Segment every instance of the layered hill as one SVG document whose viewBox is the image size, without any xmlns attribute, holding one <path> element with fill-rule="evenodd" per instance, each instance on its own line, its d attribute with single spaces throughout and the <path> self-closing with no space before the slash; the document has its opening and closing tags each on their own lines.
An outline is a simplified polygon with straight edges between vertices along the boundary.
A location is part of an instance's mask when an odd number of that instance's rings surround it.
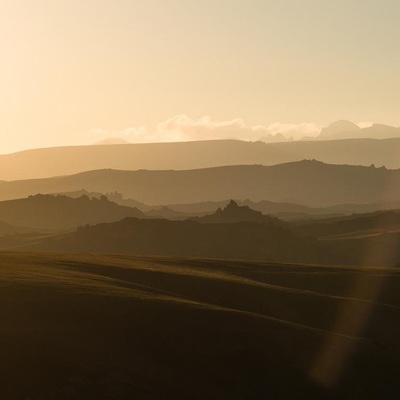
<svg viewBox="0 0 400 400">
<path fill-rule="evenodd" d="M 119 192 L 109 193 L 88 192 L 85 190 L 78 190 L 78 191 L 58 193 L 69 197 L 76 198 L 86 194 L 90 198 L 94 197 L 99 198 L 104 195 L 110 200 L 118 204 L 132 207 L 136 207 L 150 216 L 163 217 L 169 219 L 186 219 L 192 217 L 209 215 L 213 213 L 219 208 L 225 208 L 231 200 L 209 201 L 197 203 L 160 205 L 150 206 L 130 198 L 126 198 Z M 267 200 L 256 202 L 247 199 L 242 201 L 235 199 L 235 203 L 240 206 L 247 206 L 264 214 L 269 214 L 274 215 L 282 219 L 290 220 L 308 218 L 315 216 L 337 215 L 343 215 L 347 213 L 353 213 L 357 206 L 347 205 L 337 206 L 344 208 L 340 211 L 322 207 L 311 207 L 303 205 L 291 203 L 280 203 Z M 397 202 L 391 202 L 388 208 L 400 208 L 400 200 Z M 371 204 L 372 211 L 380 209 Z M 387 203 L 382 204 L 379 205 L 385 208 Z M 364 211 L 364 204 L 362 208 Z"/>
<path fill-rule="evenodd" d="M 5 155 L 0 155 L 0 180 L 13 180 L 41 178 L 62 175 L 69 175 L 91 170 L 106 168 L 128 170 L 146 169 L 157 170 L 179 169 L 180 170 L 205 168 L 229 165 L 247 165 L 255 164 L 272 165 L 308 159 L 316 159 L 327 163 L 338 164 L 367 165 L 385 166 L 389 168 L 400 168 L 400 138 L 383 140 L 360 139 L 329 141 L 297 141 L 281 143 L 248 142 L 232 140 L 225 140 L 173 143 L 133 144 L 85 146 L 50 148 L 31 150 Z"/>
<path fill-rule="evenodd" d="M 257 201 L 247 200 L 234 200 L 240 206 L 247 206 L 254 210 L 267 214 L 273 215 L 281 219 L 291 221 L 296 220 L 313 219 L 344 216 L 347 215 L 371 213 L 386 210 L 395 210 L 400 209 L 400 199 L 395 199 L 369 203 L 364 203 L 342 204 L 331 206 L 319 207 L 293 203 L 281 202 L 275 202 L 267 200 Z M 207 201 L 198 203 L 180 204 L 173 204 L 150 206 L 129 198 L 124 198 L 122 194 L 117 192 L 111 193 L 88 192 L 84 190 L 64 193 L 56 193 L 75 198 L 85 195 L 91 198 L 94 197 L 99 198 L 104 195 L 110 200 L 118 204 L 137 208 L 149 215 L 167 218 L 168 219 L 183 219 L 195 216 L 203 216 L 213 213 L 219 208 L 224 208 L 231 200 L 211 201 Z"/>
<path fill-rule="evenodd" d="M 201 223 L 189 220 L 183 221 L 174 221 L 158 219 L 147 219 L 127 218 L 117 222 L 80 227 L 75 232 L 47 238 L 31 245 L 21 246 L 21 250 L 83 252 L 192 257 L 224 259 L 237 259 L 248 260 L 305 263 L 337 264 L 352 264 L 352 258 L 346 255 L 338 254 L 327 246 L 319 243 L 315 239 L 302 238 L 295 236 L 288 227 L 277 223 L 237 222 L 219 223 Z"/>
<path fill-rule="evenodd" d="M 37 229 L 51 229 L 51 230 L 76 228 L 81 225 L 117 221 L 126 217 L 130 217 L 147 218 L 140 210 L 134 208 L 121 206 L 111 202 L 104 196 L 99 199 L 94 198 L 90 199 L 86 195 L 76 199 L 60 195 L 55 196 L 51 195 L 42 195 L 40 194 L 21 199 L 0 202 L 0 220 L 10 225 L 15 226 L 27 227 Z"/>
<path fill-rule="evenodd" d="M 0 200 L 20 198 L 39 193 L 69 192 L 84 189 L 90 192 L 108 193 L 117 191 L 127 198 L 132 198 L 139 202 L 152 205 L 219 201 L 229 199 L 260 201 L 265 200 L 280 202 L 298 203 L 320 207 L 348 203 L 369 203 L 400 198 L 400 170 L 389 170 L 382 168 L 340 165 L 330 165 L 315 161 L 303 161 L 272 166 L 251 165 L 247 166 L 233 166 L 181 171 L 149 171 L 145 170 L 133 171 L 97 170 L 70 176 L 36 180 L 0 182 Z"/>
</svg>

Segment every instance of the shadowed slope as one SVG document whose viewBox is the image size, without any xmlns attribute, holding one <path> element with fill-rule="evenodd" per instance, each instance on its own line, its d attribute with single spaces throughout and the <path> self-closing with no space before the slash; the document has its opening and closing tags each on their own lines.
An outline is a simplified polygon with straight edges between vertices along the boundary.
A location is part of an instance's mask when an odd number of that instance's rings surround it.
<svg viewBox="0 0 400 400">
<path fill-rule="evenodd" d="M 86 399 L 205 399 L 328 398 L 383 398 L 382 393 L 399 394 L 397 371 L 400 364 L 398 339 L 399 331 L 399 278 L 397 270 L 291 266 L 188 259 L 146 258 L 119 256 L 2 253 L 0 259 L 1 343 L 0 394 L 3 399 Z M 350 310 L 352 323 L 346 325 L 336 324 L 344 310 Z M 336 357 L 327 359 L 321 358 L 333 340 L 336 347 Z M 328 376 L 316 374 L 314 366 L 322 363 L 322 371 L 332 371 Z M 354 290 L 362 280 L 364 290 Z M 337 361 L 340 367 L 339 372 L 332 369 Z"/>
</svg>

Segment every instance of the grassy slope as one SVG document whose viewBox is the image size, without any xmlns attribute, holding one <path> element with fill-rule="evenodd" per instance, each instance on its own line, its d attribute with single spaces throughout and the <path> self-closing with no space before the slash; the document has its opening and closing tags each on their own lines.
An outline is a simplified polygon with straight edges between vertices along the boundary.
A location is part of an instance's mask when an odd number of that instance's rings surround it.
<svg viewBox="0 0 400 400">
<path fill-rule="evenodd" d="M 369 269 L 284 265 L 223 261 L 107 255 L 85 255 L 0 252 L 0 360 L 0 399 L 6 399 L 182 399 L 233 399 L 318 398 L 396 398 L 400 391 L 397 373 L 400 366 L 400 271 L 395 269 Z"/>
</svg>

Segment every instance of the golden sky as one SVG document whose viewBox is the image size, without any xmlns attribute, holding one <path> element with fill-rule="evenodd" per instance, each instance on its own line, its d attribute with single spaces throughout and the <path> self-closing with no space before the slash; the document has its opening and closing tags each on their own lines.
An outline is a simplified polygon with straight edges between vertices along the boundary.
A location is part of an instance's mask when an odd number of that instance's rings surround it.
<svg viewBox="0 0 400 400">
<path fill-rule="evenodd" d="M 295 136 L 304 133 L 314 134 L 320 127 L 338 119 L 347 119 L 357 122 L 377 122 L 400 126 L 400 1 L 392 0 L 130 0 L 0 0 L 0 154 L 35 147 L 90 143 L 108 136 L 121 136 L 133 141 L 185 140 L 231 136 L 253 139 L 261 132 L 293 131 Z"/>
</svg>

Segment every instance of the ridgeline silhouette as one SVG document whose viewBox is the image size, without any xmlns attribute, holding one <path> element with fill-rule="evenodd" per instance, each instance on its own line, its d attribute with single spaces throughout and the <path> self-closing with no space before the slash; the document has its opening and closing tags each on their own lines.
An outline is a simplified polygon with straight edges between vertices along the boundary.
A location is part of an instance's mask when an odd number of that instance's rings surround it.
<svg viewBox="0 0 400 400">
<path fill-rule="evenodd" d="M 208 215 L 201 217 L 196 217 L 191 219 L 201 223 L 215 224 L 222 223 L 228 223 L 249 222 L 275 224 L 282 224 L 277 218 L 265 215 L 259 211 L 254 210 L 247 206 L 240 206 L 232 199 L 226 206 L 225 208 L 218 208 L 214 214 Z"/>
<path fill-rule="evenodd" d="M 0 202 L 0 220 L 14 226 L 18 226 L 39 229 L 68 229 L 75 228 L 81 225 L 117 221 L 126 217 L 133 217 L 146 218 L 146 215 L 136 208 L 121 206 L 109 201 L 105 196 L 90 199 L 87 195 L 74 199 L 66 196 L 58 195 L 43 195 L 39 194 L 27 198 Z"/>
</svg>

